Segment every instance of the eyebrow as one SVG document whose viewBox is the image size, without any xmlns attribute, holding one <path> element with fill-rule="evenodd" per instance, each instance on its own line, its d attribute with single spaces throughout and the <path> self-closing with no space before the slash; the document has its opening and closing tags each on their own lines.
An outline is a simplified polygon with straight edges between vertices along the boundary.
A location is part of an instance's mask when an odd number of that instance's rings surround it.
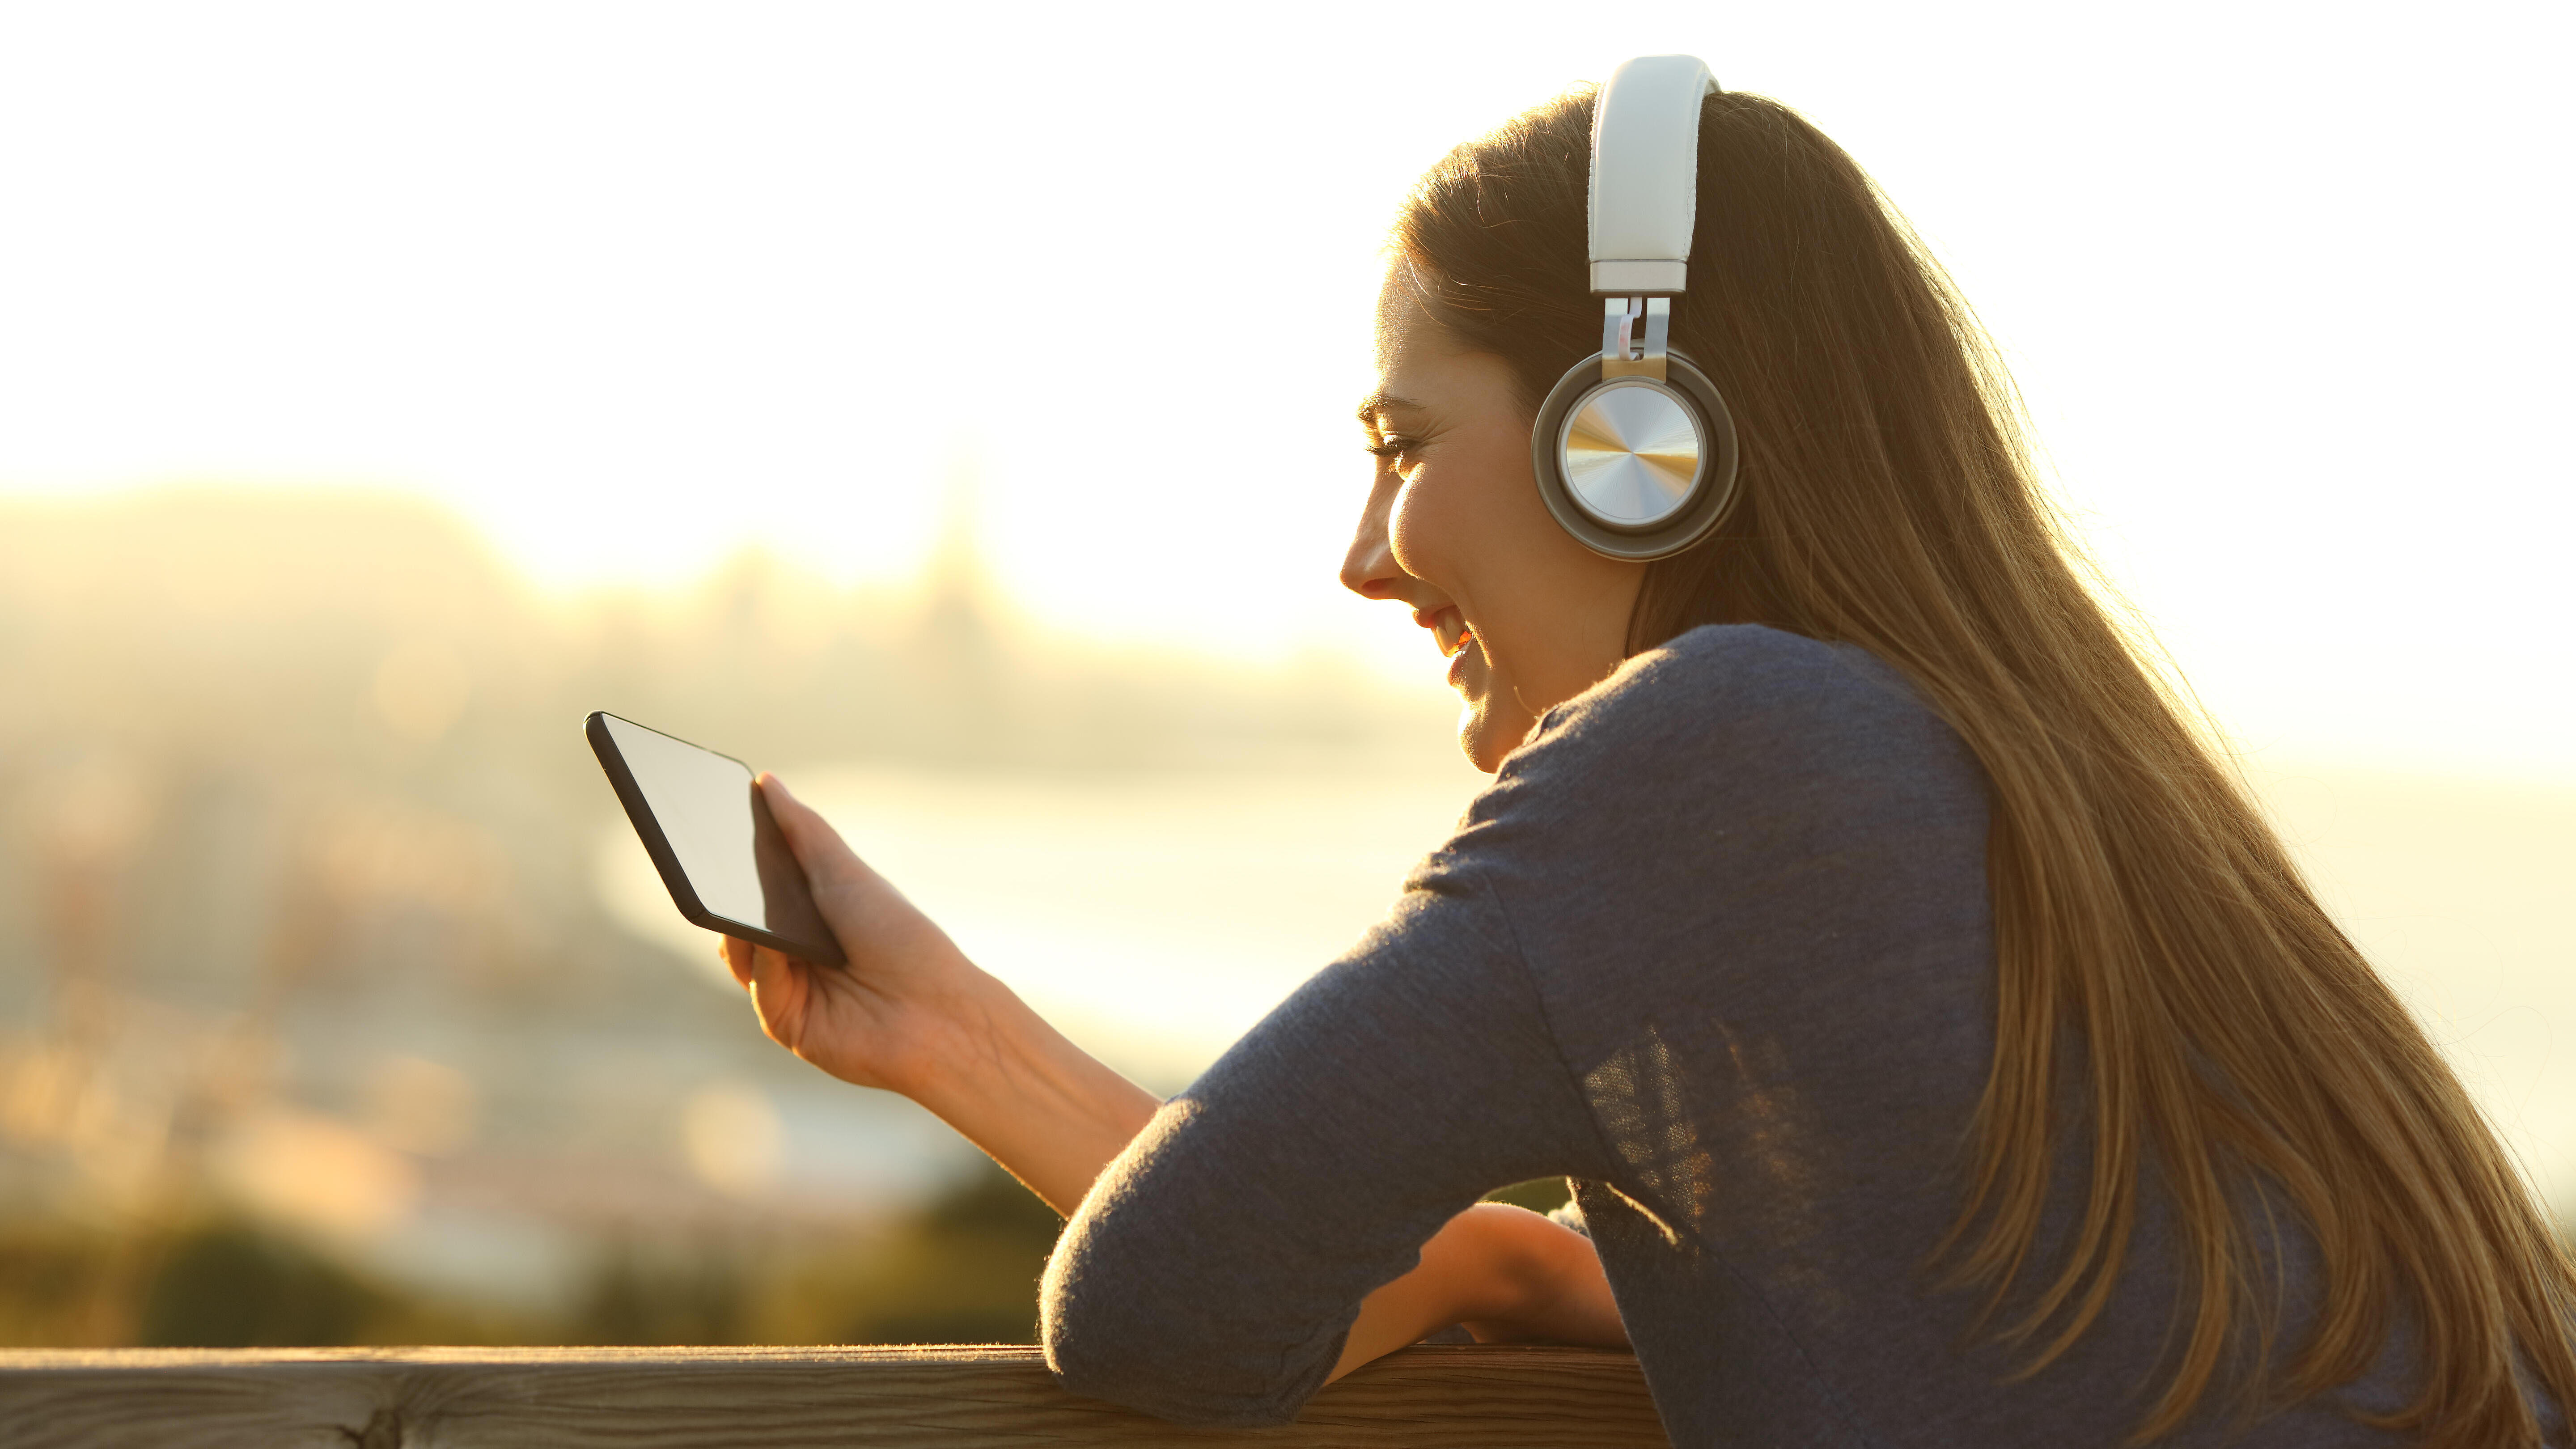
<svg viewBox="0 0 2576 1449">
<path fill-rule="evenodd" d="M 1368 396 L 1361 401 L 1356 410 L 1356 417 L 1364 426 L 1373 424 L 1376 417 L 1380 412 L 1399 411 L 1420 412 L 1424 410 L 1421 404 L 1381 391 Z"/>
</svg>

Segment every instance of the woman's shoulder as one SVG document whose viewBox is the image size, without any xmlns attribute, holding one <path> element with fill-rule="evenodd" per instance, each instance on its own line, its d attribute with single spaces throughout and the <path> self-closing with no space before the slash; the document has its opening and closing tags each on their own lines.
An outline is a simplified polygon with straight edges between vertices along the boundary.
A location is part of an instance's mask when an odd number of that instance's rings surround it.
<svg viewBox="0 0 2576 1449">
<path fill-rule="evenodd" d="M 1695 833 L 1708 821 L 1770 821 L 1802 838 L 1832 841 L 1892 823 L 1953 822 L 1970 835 L 1982 832 L 1985 778 L 1973 755 L 1900 673 L 1864 650 L 1754 625 L 1701 627 L 1628 661 L 1604 682 L 1547 712 L 1469 812 L 1465 825 L 1494 827 L 1497 841 L 1522 839 L 1549 857 L 1613 846 L 1661 830 Z"/>
<path fill-rule="evenodd" d="M 1741 624 L 1700 626 L 1629 660 L 1600 684 L 1546 713 L 1525 749 L 1584 755 L 1681 750 L 1680 758 L 1717 753 L 1741 760 L 1744 748 L 1782 750 L 1801 758 L 1823 752 L 1915 750 L 1955 739 L 1901 673 L 1857 645 L 1826 642 L 1768 626 Z"/>
</svg>

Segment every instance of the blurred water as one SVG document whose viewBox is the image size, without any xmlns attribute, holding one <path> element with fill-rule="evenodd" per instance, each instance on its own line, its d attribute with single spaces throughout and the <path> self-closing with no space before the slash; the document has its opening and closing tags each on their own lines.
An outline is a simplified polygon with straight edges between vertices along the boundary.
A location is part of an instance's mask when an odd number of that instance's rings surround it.
<svg viewBox="0 0 2576 1449">
<path fill-rule="evenodd" d="M 1304 979 L 1352 945 L 1390 907 L 1411 864 L 1444 839 L 1482 779 L 1462 763 L 1453 771 L 1211 771 L 1062 775 L 863 766 L 813 767 L 782 776 L 974 957 L 1090 1050 L 1146 1082 L 1176 1090 Z M 598 855 L 601 896 L 619 921 L 705 966 L 709 979 L 734 990 L 713 959 L 713 936 L 681 921 L 631 833 L 620 823 L 603 829 Z"/>
</svg>

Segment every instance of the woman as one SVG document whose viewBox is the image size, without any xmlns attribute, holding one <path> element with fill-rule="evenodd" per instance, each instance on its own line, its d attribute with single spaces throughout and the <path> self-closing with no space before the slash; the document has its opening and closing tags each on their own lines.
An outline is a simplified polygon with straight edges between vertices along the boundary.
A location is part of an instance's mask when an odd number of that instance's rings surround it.
<svg viewBox="0 0 2576 1449">
<path fill-rule="evenodd" d="M 1379 314 L 1380 387 L 1362 413 L 1378 469 L 1343 581 L 1406 606 L 1451 657 L 1465 751 L 1496 779 L 1370 937 L 1286 1002 L 1185 1094 L 1161 1103 L 1074 1048 L 986 975 L 773 780 L 764 783 L 853 966 L 829 972 L 729 941 L 726 956 L 774 1038 L 843 1079 L 902 1092 L 942 1115 L 1072 1219 L 1042 1286 L 1049 1359 L 1069 1388 L 1202 1423 L 1278 1423 L 1337 1374 L 1452 1323 L 1483 1339 L 1634 1345 L 1676 1444 L 2563 1443 L 2559 1408 L 2576 1389 L 2565 1318 L 2576 1279 L 2509 1162 L 2405 1011 L 2320 909 L 2241 790 L 2083 584 L 2033 486 L 2004 383 L 1963 305 L 1853 161 L 1789 110 L 1753 95 L 1710 94 L 1700 108 L 1691 294 L 1672 331 L 1729 402 L 1741 441 L 1737 500 L 1709 541 L 1651 564 L 1602 557 L 1560 529 L 1533 487 L 1532 416 L 1560 373 L 1601 346 L 1583 269 L 1590 96 L 1547 104 L 1435 167 L 1404 209 Z M 1573 1178 L 1581 1230 L 1479 1196 L 1548 1173 Z"/>
</svg>

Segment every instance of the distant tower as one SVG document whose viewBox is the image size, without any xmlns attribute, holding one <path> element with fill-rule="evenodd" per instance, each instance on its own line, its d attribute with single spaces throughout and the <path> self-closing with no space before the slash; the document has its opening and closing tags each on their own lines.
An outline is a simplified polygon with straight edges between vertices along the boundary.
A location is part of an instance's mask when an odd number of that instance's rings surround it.
<svg viewBox="0 0 2576 1449">
<path fill-rule="evenodd" d="M 929 737 L 919 742 L 929 754 L 961 763 L 985 763 L 1005 752 L 1008 672 L 1000 644 L 995 592 L 981 541 L 981 471 L 972 444 L 962 441 L 951 446 L 943 478 L 941 528 L 923 579 L 922 612 L 911 650 Z"/>
<path fill-rule="evenodd" d="M 920 643 L 927 651 L 960 661 L 988 659 L 995 644 L 991 581 L 981 540 L 981 468 L 971 443 L 962 441 L 952 446 L 945 466 L 941 492 L 941 526 L 924 575 Z"/>
</svg>

